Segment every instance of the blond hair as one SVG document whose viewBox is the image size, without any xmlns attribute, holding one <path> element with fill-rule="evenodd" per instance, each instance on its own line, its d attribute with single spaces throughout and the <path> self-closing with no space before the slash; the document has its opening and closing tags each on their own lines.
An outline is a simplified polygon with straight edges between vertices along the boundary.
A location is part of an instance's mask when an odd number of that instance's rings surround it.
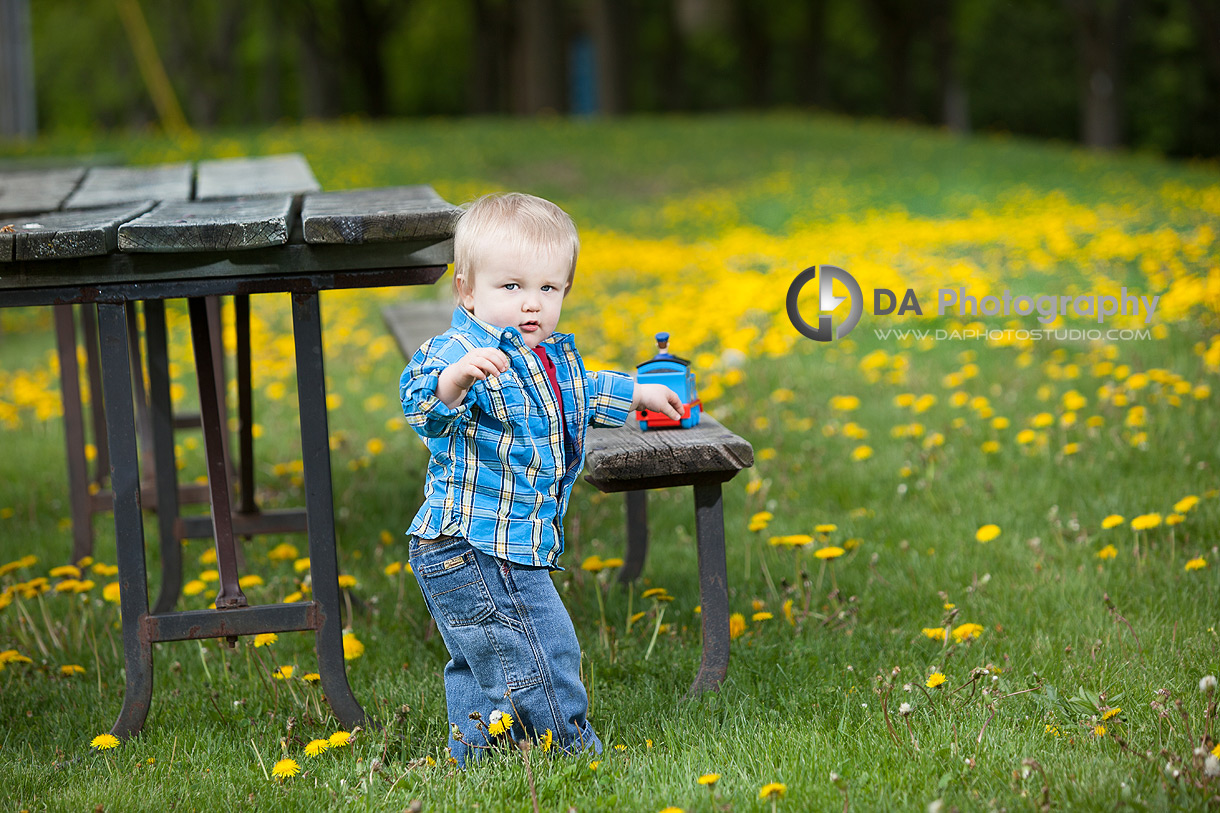
<svg viewBox="0 0 1220 813">
<path fill-rule="evenodd" d="M 568 287 L 572 284 L 580 243 L 576 227 L 569 215 L 551 201 L 523 193 L 487 194 L 467 204 L 457 221 L 454 232 L 454 277 L 453 288 L 455 299 L 460 302 L 463 284 L 471 284 L 478 266 L 489 253 L 512 249 L 553 257 L 569 258 Z"/>
</svg>

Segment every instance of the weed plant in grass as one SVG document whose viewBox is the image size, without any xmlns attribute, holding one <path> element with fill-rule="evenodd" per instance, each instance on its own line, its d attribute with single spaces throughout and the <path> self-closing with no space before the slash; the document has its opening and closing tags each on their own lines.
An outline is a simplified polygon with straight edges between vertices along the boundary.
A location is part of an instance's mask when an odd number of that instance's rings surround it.
<svg viewBox="0 0 1220 813">
<path fill-rule="evenodd" d="M 5 807 L 39 809 L 204 807 L 221 798 L 268 810 L 351 803 L 379 809 L 527 810 L 534 793 L 542 810 L 771 809 L 766 785 L 784 783 L 784 810 L 961 808 L 1204 809 L 1219 790 L 1206 758 L 1216 744 L 1215 698 L 1199 680 L 1220 670 L 1217 635 L 1216 318 L 1216 170 L 990 139 L 961 142 L 927 131 L 802 116 L 612 122 L 346 124 L 205 135 L 194 143 L 144 139 L 36 142 L 23 153 L 116 149 L 135 161 L 304 149 L 327 187 L 429 181 L 454 200 L 504 186 L 555 196 L 578 216 L 586 248 L 564 319 L 595 363 L 626 368 L 649 354 L 652 332 L 670 329 L 676 350 L 694 360 L 710 413 L 754 443 L 758 463 L 724 488 L 734 642 L 729 677 L 720 692 L 681 701 L 699 663 L 698 579 L 688 489 L 650 494 L 653 546 L 641 583 L 623 587 L 601 563 L 622 555 L 622 499 L 578 485 L 569 514 L 565 570 L 554 575 L 584 644 L 583 672 L 605 753 L 572 758 L 505 745 L 464 773 L 447 765 L 442 645 L 404 562 L 404 530 L 419 502 L 426 451 L 404 425 L 393 396 L 403 361 L 376 312 L 399 291 L 334 292 L 323 297 L 340 561 L 351 601 L 348 673 L 357 695 L 379 724 L 330 746 L 338 727 L 320 696 L 310 636 L 159 644 L 153 706 L 144 734 L 112 750 L 89 746 L 118 713 L 123 688 L 117 606 L 106 598 L 116 546 L 108 515 L 96 518 L 96 561 L 52 576 L 71 551 L 50 313 L 0 310 L 0 421 L 7 464 L 0 466 L 0 661 L 0 770 Z M 1120 283 L 1164 296 L 1146 340 L 957 341 L 880 336 L 870 315 L 848 339 L 824 346 L 800 338 L 785 320 L 782 295 L 799 269 L 835 260 L 871 286 L 959 284 L 987 290 L 1105 291 Z M 254 298 L 257 483 L 265 507 L 302 504 L 288 306 L 273 296 Z M 262 537 L 245 544 L 252 602 L 288 601 L 308 587 L 303 537 Z M 194 397 L 184 307 L 170 303 L 175 398 L 185 408 Z M 188 542 L 185 608 L 206 608 L 216 588 L 207 544 Z M 183 431 L 177 443 L 183 481 L 203 473 L 198 439 Z M 952 331 L 969 323 L 930 315 L 907 326 Z"/>
</svg>

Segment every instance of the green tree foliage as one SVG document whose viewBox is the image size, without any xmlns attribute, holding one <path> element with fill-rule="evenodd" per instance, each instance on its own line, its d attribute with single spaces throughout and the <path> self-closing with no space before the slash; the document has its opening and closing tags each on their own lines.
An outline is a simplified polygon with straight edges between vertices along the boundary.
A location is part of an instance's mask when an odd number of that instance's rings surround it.
<svg viewBox="0 0 1220 813">
<path fill-rule="evenodd" d="M 615 71 L 618 97 L 605 107 L 631 112 L 698 111 L 795 106 L 1066 140 L 1082 139 L 1082 19 L 1127 8 L 1115 46 L 1118 134 L 1124 145 L 1176 155 L 1220 154 L 1220 46 L 1209 33 L 1220 21 L 1207 0 L 1089 0 L 768 0 L 538 0 L 534 4 L 499 0 L 140 0 L 164 63 L 191 125 L 209 127 L 348 115 L 399 116 L 529 112 L 537 82 L 555 80 L 527 62 L 524 44 L 553 36 L 562 55 L 577 37 L 593 38 L 602 72 Z M 47 129 L 132 126 L 157 121 L 112 0 L 32 0 L 40 120 Z M 560 81 L 567 99 L 573 80 L 563 59 Z M 539 27 L 538 8 L 559 18 Z M 595 20 L 610 20 L 608 36 Z"/>
</svg>

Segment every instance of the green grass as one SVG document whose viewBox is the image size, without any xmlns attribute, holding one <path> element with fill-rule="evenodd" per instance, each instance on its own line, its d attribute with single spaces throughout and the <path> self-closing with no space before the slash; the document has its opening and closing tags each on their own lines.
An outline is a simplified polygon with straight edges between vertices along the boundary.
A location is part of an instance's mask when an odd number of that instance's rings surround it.
<svg viewBox="0 0 1220 813">
<path fill-rule="evenodd" d="M 1041 342 L 1021 367 L 1020 350 L 967 341 L 904 347 L 860 329 L 833 349 L 803 341 L 786 357 L 753 359 L 710 411 L 771 456 L 724 487 L 731 605 L 748 619 L 721 691 L 683 702 L 701 654 L 692 499 L 687 489 L 651 493 L 652 547 L 642 583 L 632 592 L 606 584 L 609 646 L 599 640 L 598 579 L 578 567 L 585 555 L 622 555 L 622 499 L 578 485 L 567 521 L 569 548 L 557 580 L 583 643 L 592 719 L 608 749 L 595 771 L 586 759 L 530 757 L 541 810 L 711 810 L 700 774 L 718 772 L 717 799 L 740 811 L 770 809 L 757 795 L 767 781 L 787 783 L 782 810 L 842 810 L 831 771 L 844 777 L 851 810 L 921 810 L 935 798 L 958 810 L 1037 809 L 1044 779 L 1057 809 L 1203 810 L 1219 789 L 1164 778 L 1167 753 L 1189 759 L 1205 728 L 1199 677 L 1220 672 L 1218 511 L 1215 398 L 1149 399 L 1146 449 L 1131 446 L 1122 409 L 1098 403 L 1097 347 Z M 341 569 L 359 579 L 351 625 L 367 650 L 348 666 L 353 689 L 381 726 L 359 734 L 349 748 L 306 759 L 303 744 L 338 727 L 318 712 L 317 690 L 301 682 L 263 681 L 253 672 L 284 663 L 314 670 L 310 636 L 284 633 L 270 649 L 216 642 L 157 644 L 153 708 L 142 736 L 101 754 L 88 743 L 112 724 L 124 692 L 115 608 L 94 591 L 86 604 L 49 593 L 42 598 L 62 646 L 53 645 L 37 601 L 27 604 L 34 628 L 20 622 L 15 605 L 0 611 L 0 649 L 15 647 L 35 660 L 0 671 L 0 806 L 11 809 L 201 809 L 217 804 L 286 811 L 340 803 L 399 811 L 418 798 L 426 810 L 526 810 L 530 793 L 522 758 L 509 752 L 458 773 L 445 766 L 444 649 L 413 583 L 384 575 L 384 565 L 406 558 L 402 537 L 421 495 L 424 449 L 409 432 L 391 432 L 365 399 L 393 396 L 403 360 L 394 352 L 373 359 L 365 337 L 344 338 L 338 327 L 383 335 L 376 308 L 392 293 L 325 297 L 330 391 L 343 396 L 330 417 Z M 584 227 L 695 240 L 718 235 L 725 222 L 697 212 L 664 226 L 655 213 L 719 189 L 734 203 L 733 220 L 783 234 L 810 220 L 899 208 L 926 217 L 966 217 L 975 207 L 1058 191 L 1080 206 L 1131 206 L 1135 230 L 1195 229 L 1210 216 L 1198 208 L 1174 209 L 1155 194 L 1165 182 L 1205 191 L 1220 182 L 1215 167 L 1177 165 L 1141 156 L 1100 157 L 1067 148 L 997 138 L 959 142 L 936 132 L 846 120 L 786 116 L 608 121 L 353 123 L 204 135 L 197 144 L 124 137 L 60 138 L 0 151 L 20 157 L 106 151 L 137 161 L 294 149 L 306 151 L 325 188 L 428 181 L 456 200 L 489 188 L 523 188 L 559 199 Z M 70 556 L 61 420 L 24 415 L 22 427 L 2 429 L 0 563 L 34 553 L 40 564 L 3 579 L 41 575 Z M 301 504 L 301 487 L 275 466 L 300 456 L 291 389 L 286 399 L 257 401 L 259 499 L 266 506 Z M 1204 312 L 1154 341 L 1119 344 L 1115 361 L 1220 387 L 1194 348 L 1217 331 Z M 48 310 L 0 311 L 0 372 L 41 369 L 54 345 Z M 1045 450 L 1022 450 L 1012 436 L 1074 387 L 1106 421 L 1097 431 L 1051 429 Z M 268 583 L 248 591 L 255 602 L 279 601 L 297 586 L 290 563 L 268 562 L 267 551 L 284 540 L 306 549 L 303 537 L 248 542 L 249 568 Z M 1190 493 L 1203 498 L 1183 524 L 1150 531 L 1137 564 L 1130 528 L 1100 529 L 1104 516 L 1162 512 Z M 807 533 L 821 521 L 839 525 L 831 542 L 861 541 L 830 570 L 812 557 L 767 544 L 772 535 Z M 980 373 L 960 387 L 1013 421 L 1003 433 L 951 403 L 941 378 L 962 368 L 962 350 L 975 350 Z M 1105 694 L 1122 712 L 1094 737 L 1090 711 L 1049 701 L 1048 685 L 1068 699 L 1080 688 Z M 947 648 L 920 633 L 943 622 L 946 602 L 985 631 L 975 640 Z M 867 381 L 858 362 L 876 348 L 905 356 L 910 366 L 903 384 Z M 675 596 L 651 656 L 652 615 L 625 631 L 628 611 L 650 609 L 639 593 L 659 585 Z M 171 314 L 185 403 L 193 397 L 179 302 Z M 915 421 L 946 437 L 940 448 L 890 436 L 890 427 Z M 284 747 L 307 772 L 281 784 L 264 777 Z M 114 532 L 108 515 L 96 517 L 97 559 L 114 562 Z M 1176 710 L 1163 719 L 1150 705 L 1160 688 L 1183 701 L 1193 740 Z M 893 402 L 901 392 L 936 394 L 938 403 L 917 417 Z M 803 604 L 802 566 L 812 613 L 793 627 L 782 616 L 785 599 Z M 261 296 L 255 306 L 275 331 L 286 331 L 282 305 Z M 183 479 L 202 474 L 200 453 L 182 432 Z M 827 405 L 834 394 L 859 396 L 860 409 L 841 415 Z M 601 318 L 576 292 L 565 320 Z M 148 515 L 149 567 L 157 587 L 156 517 Z M 765 508 L 775 515 L 765 532 L 747 531 L 750 515 Z M 185 549 L 191 579 L 208 544 L 194 540 Z M 980 545 L 974 531 L 990 522 L 1003 528 L 999 539 Z M 948 677 L 929 697 L 917 688 L 934 669 Z M 983 666 L 988 694 L 960 688 Z M 893 681 L 886 700 L 896 738 L 889 734 L 878 687 Z M 870 431 L 862 442 L 841 435 L 848 420 Z M 1079 362 L 1080 378 L 1065 380 L 1050 372 Z M 999 455 L 979 450 L 992 435 L 1005 439 Z M 756 599 L 776 618 L 749 622 Z M 59 665 L 84 665 L 86 674 L 63 679 Z M 875 450 L 866 462 L 849 456 L 861 442 Z M 1186 572 L 1184 562 L 1199 554 L 1211 566 Z M 1081 452 L 1062 456 L 1063 441 L 1080 438 Z M 1118 558 L 1100 561 L 1095 553 L 1112 541 Z M 205 607 L 211 589 L 180 606 Z M 374 456 L 364 444 L 376 436 L 386 447 Z M 896 709 L 911 702 L 910 732 Z"/>
</svg>

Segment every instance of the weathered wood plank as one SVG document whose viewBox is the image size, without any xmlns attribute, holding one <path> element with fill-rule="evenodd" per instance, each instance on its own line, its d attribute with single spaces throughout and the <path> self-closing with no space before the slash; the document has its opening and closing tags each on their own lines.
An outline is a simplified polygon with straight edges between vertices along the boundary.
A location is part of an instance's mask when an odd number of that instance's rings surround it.
<svg viewBox="0 0 1220 813">
<path fill-rule="evenodd" d="M 602 491 L 616 491 L 690 483 L 703 479 L 718 480 L 728 479 L 740 470 L 752 466 L 754 459 L 752 446 L 704 412 L 698 426 L 689 430 L 675 429 L 642 432 L 634 420 L 617 429 L 590 429 L 586 443 L 586 479 Z"/>
<path fill-rule="evenodd" d="M 0 173 L 0 217 L 18 214 L 26 214 L 51 211 L 60 208 L 76 188 L 85 173 L 85 168 L 70 168 L 68 169 L 37 170 Z M 9 224 L 0 222 L 0 227 Z"/>
<path fill-rule="evenodd" d="M 242 250 L 285 244 L 288 237 L 288 224 L 293 204 L 291 196 L 220 201 L 164 202 L 146 215 L 119 227 L 118 246 L 121 251 L 169 253 Z"/>
<path fill-rule="evenodd" d="M 427 340 L 444 332 L 450 327 L 455 305 L 451 300 L 440 300 L 408 301 L 387 306 L 382 309 L 382 318 L 406 359 L 410 359 L 418 348 Z"/>
<path fill-rule="evenodd" d="M 83 208 L 104 206 L 148 200 L 163 201 L 184 201 L 192 198 L 192 165 L 188 162 L 142 167 L 103 167 L 89 170 L 80 186 L 65 204 L 65 208 Z"/>
<path fill-rule="evenodd" d="M 195 200 L 204 200 L 262 195 L 293 195 L 317 191 L 321 188 L 303 155 L 293 154 L 202 161 L 197 165 Z"/>
<path fill-rule="evenodd" d="M 346 244 L 422 238 L 447 238 L 452 236 L 454 223 L 460 210 L 440 197 L 429 185 L 312 194 L 305 197 L 302 213 L 303 229 L 306 243 Z"/>
<path fill-rule="evenodd" d="M 18 219 L 11 224 L 13 232 L 0 234 L 0 262 L 12 261 L 72 258 L 106 255 L 117 247 L 117 230 L 120 225 L 149 211 L 155 204 L 152 200 L 138 203 L 97 209 L 51 212 Z M 6 251 L 5 242 L 10 246 Z"/>
</svg>

